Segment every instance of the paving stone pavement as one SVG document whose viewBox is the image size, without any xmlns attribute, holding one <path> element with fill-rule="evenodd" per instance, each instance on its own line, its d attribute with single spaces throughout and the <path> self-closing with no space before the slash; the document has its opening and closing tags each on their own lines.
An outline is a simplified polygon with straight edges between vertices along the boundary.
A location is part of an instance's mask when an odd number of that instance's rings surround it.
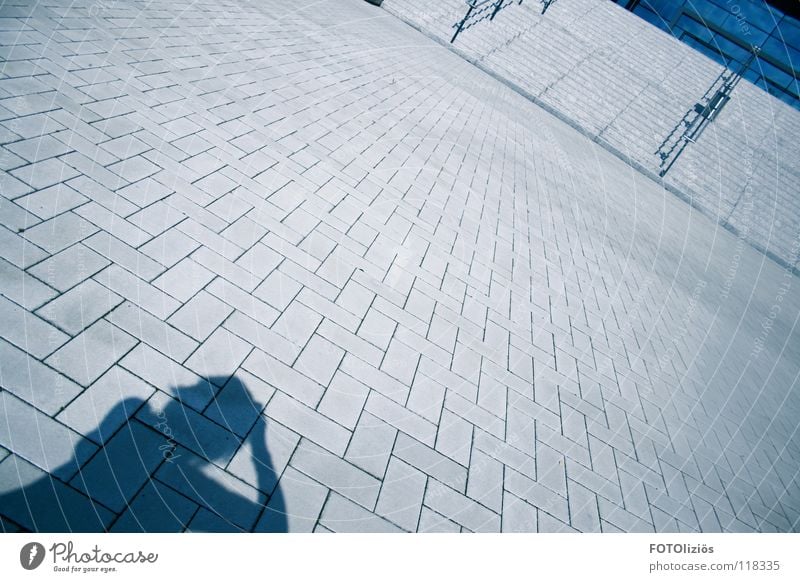
<svg viewBox="0 0 800 582">
<path fill-rule="evenodd" d="M 0 153 L 0 522 L 4 530 L 221 531 L 800 531 L 798 279 L 571 128 L 389 14 L 360 0 L 169 2 L 17 2 L 0 7 Z"/>
<path fill-rule="evenodd" d="M 715 61 L 614 2 L 606 0 L 568 0 L 551 2 L 543 14 L 544 2 L 507 0 L 491 22 L 484 19 L 465 29 L 452 44 L 453 25 L 466 15 L 464 0 L 384 0 L 382 7 L 518 90 L 653 178 L 661 171 L 659 152 L 663 141 L 708 90 L 724 69 Z M 797 238 L 800 221 L 800 150 L 796 141 L 788 138 L 800 133 L 800 111 L 747 81 L 736 86 L 730 101 L 695 143 L 689 145 L 663 179 L 675 193 L 780 262 L 798 268 Z M 753 36 L 748 42 L 763 42 Z"/>
</svg>

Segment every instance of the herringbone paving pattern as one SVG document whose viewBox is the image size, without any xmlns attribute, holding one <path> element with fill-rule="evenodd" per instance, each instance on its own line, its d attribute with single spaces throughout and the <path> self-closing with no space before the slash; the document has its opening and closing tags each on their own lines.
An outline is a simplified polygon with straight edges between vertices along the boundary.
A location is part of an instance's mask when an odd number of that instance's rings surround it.
<svg viewBox="0 0 800 582">
<path fill-rule="evenodd" d="M 0 6 L 0 160 L 0 522 L 5 530 L 510 531 L 787 531 L 800 529 L 799 340 L 795 327 L 800 309 L 795 278 L 567 126 L 383 11 L 358 0 L 175 2 L 17 2 Z"/>
</svg>

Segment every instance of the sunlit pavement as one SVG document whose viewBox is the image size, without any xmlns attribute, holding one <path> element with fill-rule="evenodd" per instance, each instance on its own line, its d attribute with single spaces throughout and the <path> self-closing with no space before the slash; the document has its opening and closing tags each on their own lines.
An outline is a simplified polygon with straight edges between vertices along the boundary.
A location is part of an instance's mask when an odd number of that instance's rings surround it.
<svg viewBox="0 0 800 582">
<path fill-rule="evenodd" d="M 800 527 L 800 413 L 797 279 L 574 130 L 382 10 L 359 0 L 222 2 L 24 3 L 0 6 L 0 159 L 3 171 L 0 186 L 0 512 L 4 529 L 343 531 L 797 531 Z"/>
</svg>

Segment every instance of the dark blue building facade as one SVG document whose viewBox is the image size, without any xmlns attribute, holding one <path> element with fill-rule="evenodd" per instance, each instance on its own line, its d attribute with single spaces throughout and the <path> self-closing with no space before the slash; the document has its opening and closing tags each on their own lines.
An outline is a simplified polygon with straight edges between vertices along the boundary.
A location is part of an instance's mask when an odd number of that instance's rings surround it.
<svg viewBox="0 0 800 582">
<path fill-rule="evenodd" d="M 748 57 L 751 45 L 762 47 L 759 56 L 744 74 L 745 78 L 793 107 L 800 109 L 800 91 L 798 87 L 800 70 L 800 0 L 773 1 L 757 0 L 617 0 L 617 3 L 627 8 L 637 15 L 733 70 L 738 70 Z"/>
</svg>

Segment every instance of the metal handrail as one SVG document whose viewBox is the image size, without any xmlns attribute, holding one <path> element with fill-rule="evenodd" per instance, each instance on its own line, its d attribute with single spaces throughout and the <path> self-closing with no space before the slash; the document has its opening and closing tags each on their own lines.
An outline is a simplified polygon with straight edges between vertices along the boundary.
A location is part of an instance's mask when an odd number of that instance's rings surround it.
<svg viewBox="0 0 800 582">
<path fill-rule="evenodd" d="M 505 7 L 510 5 L 517 1 L 518 6 L 522 4 L 523 0 L 465 0 L 467 7 L 466 15 L 458 22 L 451 26 L 456 29 L 450 43 L 453 43 L 461 32 L 483 20 L 493 20 L 497 13 Z M 491 14 L 488 13 L 491 9 Z"/>
<path fill-rule="evenodd" d="M 663 178 L 680 156 L 689 143 L 696 143 L 709 124 L 716 119 L 724 107 L 730 100 L 733 91 L 760 51 L 760 47 L 752 46 L 750 58 L 736 71 L 724 69 L 711 85 L 700 100 L 687 112 L 661 143 L 656 152 L 660 159 L 660 169 L 659 176 Z M 682 127 L 683 130 L 678 138 L 673 139 Z"/>
</svg>

